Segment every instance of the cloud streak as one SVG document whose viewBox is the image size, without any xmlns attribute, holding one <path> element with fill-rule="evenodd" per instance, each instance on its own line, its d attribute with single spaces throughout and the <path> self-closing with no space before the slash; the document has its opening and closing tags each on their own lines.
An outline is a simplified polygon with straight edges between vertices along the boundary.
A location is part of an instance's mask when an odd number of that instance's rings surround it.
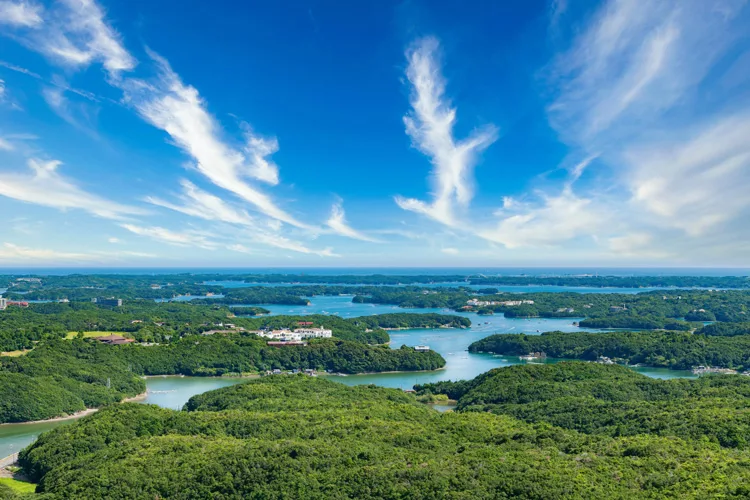
<svg viewBox="0 0 750 500">
<path fill-rule="evenodd" d="M 212 250 L 217 248 L 217 244 L 209 239 L 207 235 L 201 233 L 196 231 L 175 231 L 157 226 L 141 226 L 133 224 L 121 224 L 121 227 L 137 235 L 147 237 L 157 241 L 173 245 L 187 247 L 196 247 L 208 250 Z"/>
<path fill-rule="evenodd" d="M 454 138 L 453 131 L 456 120 L 456 110 L 445 96 L 445 83 L 438 60 L 439 42 L 433 37 L 426 37 L 417 41 L 406 53 L 408 64 L 406 75 L 412 87 L 411 103 L 412 111 L 403 118 L 407 134 L 411 137 L 413 147 L 430 157 L 433 167 L 431 179 L 434 199 L 429 203 L 415 199 L 397 197 L 396 202 L 403 209 L 421 213 L 449 226 L 455 226 L 458 221 L 454 210 L 456 206 L 467 207 L 473 196 L 473 169 L 479 154 L 497 139 L 498 131 L 492 124 L 474 131 L 468 138 L 458 141 Z"/>
<path fill-rule="evenodd" d="M 40 15 L 42 11 L 41 6 L 25 1 L 16 2 L 5 0 L 0 1 L 0 24 L 5 24 L 18 27 L 33 27 L 42 23 L 42 19 Z"/>
<path fill-rule="evenodd" d="M 233 193 L 254 206 L 265 215 L 296 227 L 304 228 L 309 227 L 276 205 L 269 196 L 246 182 L 243 177 L 261 177 L 267 182 L 273 179 L 271 165 L 263 162 L 274 150 L 274 144 L 251 135 L 248 146 L 252 152 L 252 160 L 249 164 L 245 156 L 219 139 L 220 127 L 206 109 L 204 102 L 195 88 L 184 84 L 164 58 L 151 54 L 160 69 L 160 77 L 154 84 L 133 80 L 127 82 L 123 85 L 127 100 L 147 122 L 168 133 L 178 146 L 195 160 L 195 168 L 217 186 Z"/>
<path fill-rule="evenodd" d="M 82 189 L 59 173 L 59 168 L 62 163 L 56 160 L 50 161 L 32 159 L 27 162 L 32 174 L 6 173 L 0 173 L 0 195 L 21 201 L 63 210 L 74 209 L 80 209 L 99 217 L 118 220 L 125 219 L 132 215 L 145 214 L 144 210 L 132 206 L 120 204 L 90 193 Z"/>
<path fill-rule="evenodd" d="M 367 235 L 353 228 L 347 223 L 344 210 L 341 203 L 335 203 L 332 208 L 331 214 L 326 224 L 336 233 L 349 238 L 370 242 L 378 242 L 380 241 Z"/>
</svg>

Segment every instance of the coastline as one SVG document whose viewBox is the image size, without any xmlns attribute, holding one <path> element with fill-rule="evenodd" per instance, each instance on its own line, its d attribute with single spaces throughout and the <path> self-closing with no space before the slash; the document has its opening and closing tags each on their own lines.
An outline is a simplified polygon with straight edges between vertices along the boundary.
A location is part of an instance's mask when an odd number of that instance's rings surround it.
<svg viewBox="0 0 750 500">
<path fill-rule="evenodd" d="M 63 421 L 79 419 L 97 412 L 100 408 L 86 408 L 86 409 L 70 415 L 55 417 L 39 420 L 19 422 L 8 422 L 0 424 L 0 426 L 14 425 L 12 426 L 20 425 L 37 424 L 50 423 Z M 120 403 L 137 402 L 146 399 L 147 395 L 147 391 L 145 391 L 138 395 L 121 400 Z"/>
<path fill-rule="evenodd" d="M 0 426 L 14 425 L 12 426 L 21 425 L 36 424 L 49 423 L 70 420 L 79 419 L 94 413 L 99 410 L 97 408 L 87 408 L 87 409 L 80 411 L 70 415 L 50 418 L 41 420 L 18 422 L 9 422 L 0 424 Z"/>
<path fill-rule="evenodd" d="M 363 372 L 354 374 L 336 373 L 331 373 L 321 374 L 317 376 L 331 376 L 350 377 L 354 377 L 364 375 L 398 374 L 418 373 L 429 372 L 436 372 L 447 368 L 445 366 L 432 370 L 409 370 L 391 371 L 369 372 Z"/>
<path fill-rule="evenodd" d="M 144 392 L 135 396 L 123 399 L 120 403 L 136 402 L 145 400 L 147 397 L 148 391 L 144 391 Z"/>
</svg>

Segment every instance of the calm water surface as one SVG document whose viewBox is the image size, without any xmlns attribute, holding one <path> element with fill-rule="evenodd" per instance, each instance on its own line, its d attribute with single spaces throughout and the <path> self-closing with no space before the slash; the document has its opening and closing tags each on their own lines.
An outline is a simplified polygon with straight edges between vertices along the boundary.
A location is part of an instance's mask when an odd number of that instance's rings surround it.
<svg viewBox="0 0 750 500">
<path fill-rule="evenodd" d="M 147 398 L 140 402 L 146 404 L 155 404 L 164 408 L 179 409 L 194 395 L 247 381 L 248 378 L 171 377 L 155 377 L 146 379 L 147 391 Z M 27 424 L 6 424 L 0 425 L 0 458 L 4 457 L 19 451 L 33 442 L 42 433 L 63 425 L 75 422 L 75 420 Z"/>
<path fill-rule="evenodd" d="M 556 319 L 507 319 L 503 315 L 481 316 L 474 313 L 458 313 L 445 309 L 402 309 L 391 305 L 354 304 L 348 296 L 320 296 L 311 298 L 311 306 L 264 306 L 275 314 L 336 314 L 345 318 L 367 315 L 398 312 L 432 312 L 465 316 L 471 319 L 472 327 L 468 329 L 435 329 L 391 331 L 391 348 L 398 348 L 402 345 L 428 345 L 434 350 L 442 354 L 447 363 L 444 369 L 431 372 L 373 374 L 369 375 L 331 376 L 327 378 L 349 385 L 374 384 L 386 387 L 408 389 L 417 384 L 447 380 L 469 379 L 494 368 L 524 363 L 516 357 L 485 354 L 472 354 L 466 351 L 470 343 L 495 333 L 517 333 L 538 334 L 545 331 L 559 330 L 568 332 L 581 331 L 597 331 L 573 326 L 574 318 Z M 143 403 L 154 404 L 167 408 L 180 409 L 193 395 L 239 383 L 248 380 L 239 378 L 173 377 L 153 377 L 147 379 L 147 396 Z M 62 421 L 49 423 L 0 425 L 0 458 L 20 450 L 35 440 L 38 434 L 73 421 Z M 633 368 L 645 375 L 658 378 L 693 377 L 690 372 L 653 368 Z M 551 359 L 546 362 L 558 362 Z"/>
</svg>

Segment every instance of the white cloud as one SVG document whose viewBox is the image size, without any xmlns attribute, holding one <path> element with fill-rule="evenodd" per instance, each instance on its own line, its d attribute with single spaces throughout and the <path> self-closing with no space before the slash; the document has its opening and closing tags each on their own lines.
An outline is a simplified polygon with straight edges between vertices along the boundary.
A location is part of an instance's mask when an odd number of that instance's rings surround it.
<svg viewBox="0 0 750 500">
<path fill-rule="evenodd" d="M 0 262 L 7 262 L 11 263 L 24 262 L 35 264 L 42 262 L 47 263 L 58 263 L 62 261 L 81 263 L 91 263 L 120 262 L 122 257 L 153 258 L 158 257 L 152 253 L 124 251 L 114 252 L 92 251 L 90 253 L 74 252 L 69 252 L 50 249 L 44 249 L 24 247 L 11 243 L 6 242 L 0 246 Z"/>
<path fill-rule="evenodd" d="M 20 73 L 30 76 L 36 79 L 42 79 L 41 75 L 38 74 L 27 69 L 13 64 L 5 61 L 0 60 L 0 66 L 11 70 Z"/>
<path fill-rule="evenodd" d="M 750 204 L 747 194 L 750 190 L 750 113 L 726 117 L 707 126 L 697 134 L 681 143 L 665 141 L 653 147 L 633 148 L 625 153 L 630 170 L 628 181 L 633 194 L 633 203 L 644 206 L 648 211 L 693 236 L 701 236 L 711 229 L 741 214 Z"/>
<path fill-rule="evenodd" d="M 23 247 L 7 242 L 0 246 L 0 261 L 35 261 L 56 262 L 62 260 L 85 261 L 91 259 L 92 254 L 64 252 L 47 249 L 38 249 Z"/>
<path fill-rule="evenodd" d="M 123 241 L 118 238 L 114 237 L 110 237 L 107 241 L 112 244 L 116 244 L 123 243 L 121 242 Z"/>
<path fill-rule="evenodd" d="M 208 112 L 196 89 L 185 85 L 164 59 L 152 54 L 161 71 L 160 77 L 154 85 L 134 80 L 125 81 L 126 98 L 146 121 L 168 133 L 175 143 L 196 160 L 196 169 L 217 186 L 233 193 L 256 207 L 259 211 L 268 216 L 297 227 L 309 227 L 277 206 L 270 197 L 244 180 L 245 176 L 263 176 L 266 181 L 270 180 L 271 165 L 260 166 L 273 149 L 273 145 L 263 141 L 250 145 L 253 156 L 250 163 L 243 154 L 222 141 L 220 127 Z"/>
<path fill-rule="evenodd" d="M 457 142 L 452 134 L 457 112 L 445 95 L 445 83 L 437 58 L 439 43 L 434 37 L 419 39 L 406 54 L 408 65 L 406 75 L 412 86 L 411 106 L 413 110 L 404 118 L 407 134 L 411 137 L 414 147 L 430 157 L 433 165 L 432 176 L 433 200 L 430 204 L 420 200 L 397 197 L 396 202 L 403 209 L 422 213 L 444 224 L 451 226 L 456 225 L 455 205 L 466 208 L 473 196 L 473 184 L 472 170 L 479 154 L 497 139 L 497 129 L 492 125 L 476 130 L 466 139 Z"/>
<path fill-rule="evenodd" d="M 28 27 L 33 27 L 42 23 L 42 19 L 40 15 L 42 11 L 41 6 L 25 1 L 16 2 L 5 0 L 0 2 L 0 24 L 8 24 L 13 26 Z"/>
<path fill-rule="evenodd" d="M 549 247 L 581 236 L 592 235 L 606 224 L 605 211 L 595 208 L 591 199 L 581 198 L 574 194 L 571 187 L 567 186 L 559 195 L 553 196 L 542 193 L 542 204 L 527 205 L 519 202 L 505 203 L 505 208 L 497 213 L 502 217 L 495 228 L 490 230 L 480 230 L 478 234 L 487 240 L 503 244 L 508 248 L 534 247 L 536 246 Z"/>
<path fill-rule="evenodd" d="M 185 246 L 198 247 L 203 249 L 212 250 L 218 247 L 216 243 L 209 240 L 206 234 L 195 231 L 189 231 L 179 232 L 156 226 L 145 227 L 132 224 L 121 224 L 121 227 L 135 234 L 153 239 L 162 242 L 178 246 Z"/>
<path fill-rule="evenodd" d="M 349 226 L 346 220 L 344 211 L 341 203 L 335 203 L 332 208 L 331 215 L 326 224 L 335 232 L 340 235 L 359 240 L 371 242 L 377 242 L 379 241 Z"/>
<path fill-rule="evenodd" d="M 31 175 L 15 173 L 0 173 L 0 195 L 21 201 L 63 210 L 70 209 L 81 209 L 100 217 L 111 219 L 125 219 L 128 215 L 141 214 L 145 212 L 138 208 L 113 202 L 97 195 L 85 191 L 59 173 L 58 168 L 62 163 L 58 161 L 44 161 L 36 159 L 28 160 L 28 166 L 31 170 Z"/>
<path fill-rule="evenodd" d="M 738 235 L 734 246 L 739 253 L 750 206 L 744 195 L 750 187 L 750 113 L 746 102 L 734 100 L 729 93 L 714 91 L 725 67 L 731 68 L 732 89 L 750 86 L 750 67 L 739 69 L 731 63 L 749 25 L 743 0 L 721 0 L 710 2 L 608 0 L 591 18 L 570 46 L 549 67 L 552 101 L 548 109 L 549 121 L 578 156 L 596 154 L 600 173 L 594 194 L 573 195 L 572 184 L 577 178 L 574 168 L 566 187 L 569 206 L 556 207 L 570 221 L 565 211 L 583 210 L 589 215 L 579 216 L 595 228 L 588 234 L 604 236 L 610 250 L 623 255 L 662 258 L 672 255 L 661 241 L 651 236 L 657 231 L 680 246 L 680 256 L 696 255 L 703 259 L 712 252 L 726 256 L 726 248 L 719 249 L 718 236 Z M 508 241 L 514 244 L 537 240 L 542 242 L 566 235 L 570 229 L 560 216 L 546 210 L 554 205 L 549 202 L 501 222 L 501 234 L 517 234 Z M 571 232 L 585 235 L 584 227 Z M 580 202 L 590 200 L 588 207 Z"/>
<path fill-rule="evenodd" d="M 38 35 L 41 50 L 54 59 L 66 65 L 83 66 L 95 61 L 100 62 L 115 77 L 119 71 L 134 69 L 136 61 L 122 45 L 119 34 L 105 22 L 103 10 L 92 0 L 61 0 L 59 9 L 50 15 L 48 19 L 49 28 Z"/>
<path fill-rule="evenodd" d="M 93 62 L 101 62 L 112 77 L 117 78 L 121 71 L 132 70 L 136 65 L 136 60 L 122 45 L 119 34 L 105 21 L 105 14 L 94 0 L 61 0 L 47 10 L 27 2 L 17 3 L 0 0 L 0 21 L 29 28 L 17 37 L 29 48 L 42 53 L 55 62 L 70 67 L 85 66 Z M 18 71 L 24 68 L 13 67 Z"/>
<path fill-rule="evenodd" d="M 340 255 L 334 253 L 332 248 L 326 248 L 322 250 L 311 249 L 307 247 L 299 241 L 292 240 L 284 236 L 258 232 L 251 235 L 252 239 L 261 243 L 278 248 L 298 252 L 298 253 L 318 255 L 324 257 L 340 257 Z"/>
<path fill-rule="evenodd" d="M 446 247 L 448 248 L 442 248 L 441 251 L 446 254 L 451 255 L 459 255 L 460 253 L 460 251 L 458 249 L 450 247 Z"/>
<path fill-rule="evenodd" d="M 254 134 L 248 125 L 245 125 L 245 135 L 246 143 L 244 150 L 247 156 L 247 174 L 254 178 L 272 185 L 277 185 L 279 182 L 279 173 L 278 166 L 268 158 L 279 150 L 278 140 L 275 138 L 264 138 Z"/>
<path fill-rule="evenodd" d="M 15 149 L 14 148 L 13 144 L 4 138 L 0 136 L 0 150 L 5 151 L 12 151 Z"/>
<path fill-rule="evenodd" d="M 173 204 L 155 197 L 147 197 L 146 201 L 155 205 L 171 209 L 188 215 L 206 220 L 220 221 L 235 224 L 250 226 L 255 224 L 253 218 L 245 212 L 234 208 L 218 197 L 211 194 L 198 188 L 192 183 L 186 180 L 182 180 L 181 183 L 184 192 L 180 197 L 181 205 Z"/>
<path fill-rule="evenodd" d="M 315 254 L 323 256 L 335 256 L 330 248 L 322 250 L 310 249 L 302 243 L 277 234 L 280 228 L 274 219 L 267 220 L 265 225 L 261 224 L 245 212 L 230 205 L 214 195 L 200 189 L 188 181 L 182 180 L 184 192 L 180 197 L 182 204 L 173 204 L 154 197 L 145 198 L 147 202 L 188 215 L 204 219 L 242 226 L 251 230 L 245 233 L 255 241 L 264 245 L 306 254 Z M 230 244 L 227 248 L 234 251 L 244 252 L 242 244 Z M 235 232 L 232 237 L 237 237 Z"/>
</svg>

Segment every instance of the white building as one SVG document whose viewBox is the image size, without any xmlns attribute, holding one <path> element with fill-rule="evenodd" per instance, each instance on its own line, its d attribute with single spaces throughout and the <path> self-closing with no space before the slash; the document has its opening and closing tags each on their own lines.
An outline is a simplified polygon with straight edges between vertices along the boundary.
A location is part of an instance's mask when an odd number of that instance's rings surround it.
<svg viewBox="0 0 750 500">
<path fill-rule="evenodd" d="M 7 299 L 0 297 L 0 310 L 5 310 L 7 307 Z"/>
<path fill-rule="evenodd" d="M 416 345 L 418 346 L 414 346 L 415 351 L 421 352 L 425 352 L 430 351 L 430 347 L 426 345 Z"/>
<path fill-rule="evenodd" d="M 287 328 L 270 331 L 259 331 L 251 332 L 259 336 L 275 340 L 284 341 L 298 341 L 311 338 L 330 338 L 332 335 L 332 330 L 321 328 L 298 328 L 293 331 Z"/>
<path fill-rule="evenodd" d="M 526 304 L 531 305 L 535 304 L 533 300 L 502 301 L 481 301 L 477 299 L 471 299 L 467 301 L 467 305 L 478 307 L 485 306 L 492 306 L 496 305 L 505 306 L 517 306 Z"/>
<path fill-rule="evenodd" d="M 328 338 L 332 337 L 332 330 L 327 329 L 320 327 L 322 328 L 298 328 L 294 330 L 294 333 L 299 334 L 303 339 L 308 338 Z"/>
</svg>

